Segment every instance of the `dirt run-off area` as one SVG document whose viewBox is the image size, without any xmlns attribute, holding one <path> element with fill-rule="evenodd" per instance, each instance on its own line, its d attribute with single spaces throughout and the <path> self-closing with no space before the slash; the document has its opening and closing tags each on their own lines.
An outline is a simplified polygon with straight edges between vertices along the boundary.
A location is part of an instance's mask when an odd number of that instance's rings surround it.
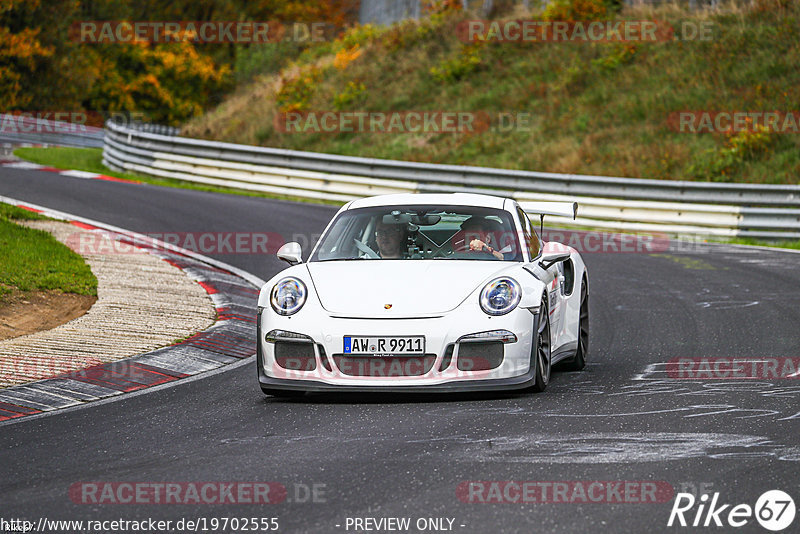
<svg viewBox="0 0 800 534">
<path fill-rule="evenodd" d="M 97 300 L 96 296 L 81 295 L 56 291 L 44 291 L 24 292 L 14 290 L 0 298 L 0 341 L 40 331 L 47 330 L 68 322 L 85 314 Z"/>
</svg>

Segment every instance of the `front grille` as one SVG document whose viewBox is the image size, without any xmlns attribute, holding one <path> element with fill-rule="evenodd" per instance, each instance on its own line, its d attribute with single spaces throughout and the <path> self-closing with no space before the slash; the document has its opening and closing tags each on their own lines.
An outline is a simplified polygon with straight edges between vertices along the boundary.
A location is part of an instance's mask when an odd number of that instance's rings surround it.
<svg viewBox="0 0 800 534">
<path fill-rule="evenodd" d="M 314 352 L 314 345 L 310 343 L 284 342 L 279 341 L 274 343 L 274 352 L 276 364 L 282 368 L 290 370 L 305 371 L 312 371 L 316 369 L 316 360 Z"/>
<path fill-rule="evenodd" d="M 450 366 L 454 350 L 455 345 L 451 343 L 451 344 L 447 345 L 442 361 L 439 368 L 439 371 L 442 372 L 444 371 Z"/>
<path fill-rule="evenodd" d="M 462 371 L 481 371 L 494 369 L 498 367 L 502 364 L 504 356 L 504 344 L 500 341 L 492 341 L 488 342 L 478 342 L 460 343 L 458 352 L 457 365 L 458 369 Z"/>
<path fill-rule="evenodd" d="M 328 372 L 332 371 L 331 365 L 327 357 L 326 352 L 322 344 L 317 345 L 318 348 L 320 359 L 322 365 Z"/>
<path fill-rule="evenodd" d="M 356 357 L 352 357 L 341 354 L 334 354 L 333 359 L 342 374 L 349 376 L 390 378 L 395 377 L 419 376 L 429 373 L 436 359 L 436 354 L 426 354 L 422 356 Z"/>
</svg>

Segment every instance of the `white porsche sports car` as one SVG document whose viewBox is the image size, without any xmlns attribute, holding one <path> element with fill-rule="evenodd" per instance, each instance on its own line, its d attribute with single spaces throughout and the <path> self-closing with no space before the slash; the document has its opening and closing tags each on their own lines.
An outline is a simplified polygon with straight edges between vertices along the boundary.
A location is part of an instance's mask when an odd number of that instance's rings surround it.
<svg viewBox="0 0 800 534">
<path fill-rule="evenodd" d="M 277 256 L 292 265 L 262 286 L 258 302 L 257 375 L 264 394 L 293 397 L 311 391 L 404 391 L 545 390 L 553 364 L 561 361 L 575 371 L 585 367 L 589 336 L 588 274 L 578 251 L 556 243 L 543 244 L 525 212 L 515 200 L 485 195 L 455 193 L 451 194 L 402 194 L 373 197 L 350 202 L 338 210 L 304 264 L 299 243 L 285 243 Z M 576 203 L 526 203 L 528 213 L 575 217 Z"/>
</svg>

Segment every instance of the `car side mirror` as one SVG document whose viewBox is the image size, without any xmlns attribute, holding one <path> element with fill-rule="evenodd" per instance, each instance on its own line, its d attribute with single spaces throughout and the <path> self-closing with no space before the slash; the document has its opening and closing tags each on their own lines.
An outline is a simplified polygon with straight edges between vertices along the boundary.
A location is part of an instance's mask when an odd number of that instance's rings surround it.
<svg viewBox="0 0 800 534">
<path fill-rule="evenodd" d="M 296 242 L 289 242 L 280 247 L 277 253 L 277 257 L 282 260 L 285 261 L 291 265 L 294 265 L 302 263 L 302 249 L 300 244 Z"/>
<path fill-rule="evenodd" d="M 566 261 L 570 259 L 570 252 L 551 252 L 543 254 L 538 264 L 545 270 L 549 269 L 553 265 L 560 262 Z"/>
</svg>

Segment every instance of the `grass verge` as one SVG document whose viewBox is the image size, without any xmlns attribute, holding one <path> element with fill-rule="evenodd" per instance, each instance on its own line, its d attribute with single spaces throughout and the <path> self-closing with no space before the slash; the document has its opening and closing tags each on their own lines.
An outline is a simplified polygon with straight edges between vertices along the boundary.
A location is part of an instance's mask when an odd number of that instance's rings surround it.
<svg viewBox="0 0 800 534">
<path fill-rule="evenodd" d="M 268 198 L 281 200 L 341 206 L 344 202 L 319 200 L 287 195 L 282 195 L 224 187 L 201 184 L 175 179 L 153 177 L 144 175 L 118 172 L 112 170 L 102 164 L 102 148 L 92 148 L 52 147 L 47 148 L 33 147 L 25 147 L 14 150 L 13 154 L 17 157 L 38 164 L 60 169 L 92 172 L 126 180 L 136 181 L 153 185 L 186 189 L 209 192 Z"/>
<path fill-rule="evenodd" d="M 800 240 L 784 241 L 766 241 L 749 238 L 736 238 L 724 241 L 729 244 L 769 247 L 787 249 L 800 250 Z"/>
<path fill-rule="evenodd" d="M 4 252 L 0 258 L 0 306 L 3 302 L 3 298 L 16 290 L 24 292 L 53 290 L 69 293 L 93 296 L 97 296 L 97 280 L 82 257 L 44 231 L 23 227 L 13 221 L 20 220 L 45 219 L 38 214 L 5 204 L 0 204 L 0 248 Z"/>
</svg>

